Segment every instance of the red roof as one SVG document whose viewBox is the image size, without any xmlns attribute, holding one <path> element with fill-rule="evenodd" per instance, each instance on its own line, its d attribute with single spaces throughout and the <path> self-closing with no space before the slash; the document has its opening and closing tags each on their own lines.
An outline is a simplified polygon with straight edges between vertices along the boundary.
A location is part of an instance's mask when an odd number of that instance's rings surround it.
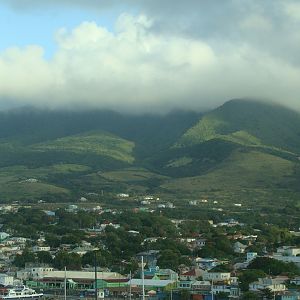
<svg viewBox="0 0 300 300">
<path fill-rule="evenodd" d="M 196 276 L 196 274 L 195 269 L 193 269 L 191 270 L 186 272 L 181 275 L 188 276 Z"/>
</svg>

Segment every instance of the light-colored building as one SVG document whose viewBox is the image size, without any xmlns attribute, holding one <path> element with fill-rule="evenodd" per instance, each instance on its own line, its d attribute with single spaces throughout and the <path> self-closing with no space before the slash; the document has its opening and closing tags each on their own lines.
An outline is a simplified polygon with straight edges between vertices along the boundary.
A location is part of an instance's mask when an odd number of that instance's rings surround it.
<svg viewBox="0 0 300 300">
<path fill-rule="evenodd" d="M 270 289 L 273 292 L 279 292 L 284 291 L 286 290 L 286 286 L 281 280 L 277 280 L 273 278 L 268 278 L 268 277 L 266 278 L 259 278 L 258 281 L 253 282 L 249 284 L 249 290 L 252 291 L 258 291 L 266 289 Z"/>
<path fill-rule="evenodd" d="M 234 252 L 236 253 L 240 253 L 240 254 L 244 253 L 246 249 L 248 246 L 243 244 L 239 242 L 235 242 L 233 248 L 234 248 Z"/>
<path fill-rule="evenodd" d="M 257 256 L 257 252 L 247 252 L 246 257 L 247 262 L 249 262 L 256 258 Z"/>
<path fill-rule="evenodd" d="M 208 281 L 218 282 L 221 281 L 228 281 L 228 283 L 231 279 L 231 275 L 230 272 L 204 272 L 202 276 L 203 278 L 203 280 Z"/>
<path fill-rule="evenodd" d="M 287 246 L 283 246 L 277 249 L 277 254 L 280 254 L 284 256 L 296 256 L 300 255 L 300 249 L 299 247 Z"/>
<path fill-rule="evenodd" d="M 49 272 L 53 271 L 53 268 L 48 266 L 27 266 L 29 267 L 24 267 L 26 268 L 17 272 L 17 278 L 23 280 L 33 279 L 34 280 L 38 280 L 43 278 L 45 274 L 49 273 Z"/>
<path fill-rule="evenodd" d="M 8 233 L 4 232 L 0 232 L 0 239 L 1 241 L 7 239 L 10 235 Z"/>
<path fill-rule="evenodd" d="M 300 285 L 300 277 L 296 277 L 292 279 L 290 281 L 291 284 Z"/>
<path fill-rule="evenodd" d="M 6 286 L 13 285 L 14 283 L 14 277 L 12 276 L 6 275 L 8 274 L 0 274 L 0 284 Z"/>
<path fill-rule="evenodd" d="M 50 251 L 50 247 L 48 246 L 42 246 L 36 245 L 32 247 L 32 251 L 35 252 L 45 251 L 48 252 Z"/>
</svg>

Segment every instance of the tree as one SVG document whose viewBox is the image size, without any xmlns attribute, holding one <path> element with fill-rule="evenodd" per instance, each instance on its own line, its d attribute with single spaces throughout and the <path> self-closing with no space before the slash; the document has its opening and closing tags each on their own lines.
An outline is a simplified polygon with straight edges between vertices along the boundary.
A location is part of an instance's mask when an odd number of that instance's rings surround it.
<svg viewBox="0 0 300 300">
<path fill-rule="evenodd" d="M 21 255 L 17 254 L 14 260 L 13 264 L 18 267 L 25 267 L 25 264 L 31 262 L 35 262 L 36 258 L 34 254 L 30 250 L 26 249 L 25 249 Z"/>
<path fill-rule="evenodd" d="M 240 287 L 242 291 L 248 291 L 250 283 L 258 280 L 258 278 L 262 278 L 266 276 L 266 274 L 261 270 L 252 269 L 250 270 L 246 270 L 242 272 L 239 276 L 240 283 Z"/>
<path fill-rule="evenodd" d="M 97 251 L 90 251 L 83 255 L 82 260 L 82 264 L 85 265 L 92 265 L 92 267 L 95 263 L 95 252 L 96 254 L 96 262 L 97 266 L 106 267 L 108 267 L 111 263 L 112 258 L 109 252 L 104 250 L 99 250 Z"/>
<path fill-rule="evenodd" d="M 274 295 L 271 289 L 267 288 L 266 288 L 262 290 L 261 291 L 263 298 L 264 299 L 273 299 L 274 297 Z"/>
<path fill-rule="evenodd" d="M 39 251 L 37 254 L 37 258 L 38 262 L 42 263 L 51 264 L 53 263 L 53 260 L 51 254 L 47 251 Z"/>
<path fill-rule="evenodd" d="M 61 251 L 59 252 L 58 252 L 54 259 L 54 263 L 53 261 L 54 267 L 55 267 L 59 269 L 63 269 L 65 267 L 68 269 L 72 270 L 76 270 L 81 269 L 81 258 L 78 254 L 74 253 L 69 253 L 65 251 Z"/>
<path fill-rule="evenodd" d="M 242 298 L 242 300 L 259 300 L 260 298 L 258 294 L 254 292 L 250 291 L 246 291 L 248 292 L 243 293 Z"/>
<path fill-rule="evenodd" d="M 180 299 L 183 300 L 189 300 L 191 297 L 190 292 L 187 290 L 182 290 L 180 293 Z"/>
<path fill-rule="evenodd" d="M 52 248 L 57 248 L 61 244 L 61 240 L 58 236 L 51 234 L 46 234 L 45 236 L 45 240 L 47 244 L 48 245 Z"/>
<path fill-rule="evenodd" d="M 223 292 L 219 292 L 216 297 L 218 300 L 228 299 L 229 297 L 229 293 Z"/>
<path fill-rule="evenodd" d="M 179 264 L 180 253 L 172 250 L 163 250 L 162 252 L 161 250 L 160 256 L 158 259 L 158 265 L 162 268 L 170 268 L 174 270 L 175 270 L 178 268 Z"/>
<path fill-rule="evenodd" d="M 287 263 L 280 261 L 267 257 L 257 257 L 252 261 L 248 267 L 250 269 L 259 269 L 263 271 L 267 274 L 274 275 L 279 275 L 282 273 L 300 274 L 300 272 L 296 265 L 293 263 Z"/>
</svg>

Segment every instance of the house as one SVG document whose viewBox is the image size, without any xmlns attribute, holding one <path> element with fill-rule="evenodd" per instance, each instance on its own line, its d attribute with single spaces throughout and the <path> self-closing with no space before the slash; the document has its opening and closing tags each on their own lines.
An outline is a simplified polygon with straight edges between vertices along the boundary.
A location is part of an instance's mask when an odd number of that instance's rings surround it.
<svg viewBox="0 0 300 300">
<path fill-rule="evenodd" d="M 161 269 L 157 266 L 158 267 L 151 268 L 144 270 L 144 277 L 148 279 L 165 280 L 171 280 L 178 281 L 178 273 L 170 269 Z"/>
<path fill-rule="evenodd" d="M 273 292 L 278 292 L 285 291 L 286 289 L 286 285 L 280 280 L 276 280 L 276 278 L 271 278 L 267 277 L 265 278 L 259 278 L 258 281 L 253 282 L 249 284 L 249 290 L 254 292 L 259 291 L 266 289 L 270 289 Z"/>
<path fill-rule="evenodd" d="M 283 291 L 285 292 L 281 292 L 276 295 L 276 300 L 299 300 L 300 298 L 300 292 L 298 291 Z"/>
<path fill-rule="evenodd" d="M 291 284 L 300 285 L 300 277 L 296 277 L 292 279 L 290 281 Z"/>
<path fill-rule="evenodd" d="M 189 205 L 193 206 L 197 206 L 198 205 L 198 201 L 196 200 L 190 200 L 189 203 Z"/>
<path fill-rule="evenodd" d="M 117 194 L 117 197 L 120 198 L 128 198 L 129 196 L 129 194 L 125 193 L 121 193 Z"/>
<path fill-rule="evenodd" d="M 293 247 L 289 247 L 285 246 L 277 249 L 277 252 L 270 256 L 271 258 L 288 263 L 291 262 L 295 264 L 300 268 L 300 248 Z"/>
<path fill-rule="evenodd" d="M 230 282 L 231 280 L 231 276 L 230 272 L 204 272 L 202 276 L 204 280 L 216 282 L 225 282 L 223 281 Z"/>
<path fill-rule="evenodd" d="M 42 246 L 36 245 L 32 247 L 32 251 L 35 252 L 45 251 L 49 252 L 50 251 L 50 247 L 48 246 Z"/>
<path fill-rule="evenodd" d="M 0 285 L 6 286 L 10 286 L 9 285 L 11 286 L 14 285 L 14 278 L 13 276 L 9 276 L 6 274 L 2 274 L 1 272 L 0 277 Z"/>
<path fill-rule="evenodd" d="M 166 208 L 172 209 L 175 208 L 174 204 L 171 202 L 167 202 L 166 204 Z"/>
<path fill-rule="evenodd" d="M 148 238 L 145 238 L 141 244 L 142 245 L 144 245 L 146 243 L 154 243 L 158 240 L 162 238 L 160 237 L 152 237 Z"/>
<path fill-rule="evenodd" d="M 159 289 L 167 290 L 171 290 L 171 289 L 176 287 L 176 281 L 172 280 L 162 280 L 144 279 L 146 280 L 138 279 L 132 279 L 127 283 L 131 285 L 131 287 L 142 287 L 144 284 L 145 289 L 148 290 L 161 290 Z"/>
<path fill-rule="evenodd" d="M 202 275 L 204 271 L 202 269 L 196 268 L 194 268 L 190 270 L 179 275 L 180 280 L 185 281 L 195 281 Z"/>
<path fill-rule="evenodd" d="M 235 242 L 233 246 L 235 254 L 236 253 L 240 253 L 240 254 L 244 253 L 246 249 L 248 246 L 243 244 L 239 242 Z"/>
<path fill-rule="evenodd" d="M 221 264 L 221 263 L 218 259 L 214 258 L 202 258 L 198 257 L 195 259 L 195 263 L 200 269 L 209 270 Z"/>
<path fill-rule="evenodd" d="M 1 241 L 6 239 L 11 235 L 5 232 L 0 232 L 0 239 Z"/>
<path fill-rule="evenodd" d="M 29 263 L 29 265 L 24 268 L 26 269 L 20 270 L 17 273 L 17 278 L 23 280 L 33 279 L 35 280 L 42 279 L 46 273 L 53 271 L 53 268 L 46 265 L 30 265 Z"/>
<path fill-rule="evenodd" d="M 53 211 L 48 210 L 44 210 L 45 214 L 50 217 L 55 217 L 56 213 Z"/>
<path fill-rule="evenodd" d="M 71 212 L 76 212 L 78 210 L 78 206 L 76 205 L 70 204 L 72 205 L 67 206 L 69 207 L 65 209 L 66 211 Z"/>
<path fill-rule="evenodd" d="M 246 257 L 246 261 L 249 263 L 250 262 L 257 257 L 257 253 L 255 252 L 247 252 Z"/>
<path fill-rule="evenodd" d="M 166 205 L 164 204 L 159 204 L 158 203 L 157 208 L 166 208 Z"/>
<path fill-rule="evenodd" d="M 140 262 L 142 257 L 143 257 L 143 262 L 147 264 L 148 268 L 156 268 L 157 264 L 157 262 L 159 251 L 157 250 L 148 250 L 150 251 L 141 252 L 136 255 L 137 258 Z"/>
<path fill-rule="evenodd" d="M 80 246 L 82 247 L 77 247 L 70 251 L 71 253 L 75 253 L 81 256 L 85 255 L 88 252 L 92 251 L 99 250 L 99 248 L 97 248 L 90 246 Z"/>
<path fill-rule="evenodd" d="M 201 238 L 200 239 L 196 239 L 196 247 L 201 248 L 205 246 L 206 245 L 206 241 L 208 240 Z"/>
<path fill-rule="evenodd" d="M 208 281 L 194 281 L 191 286 L 192 290 L 195 290 L 204 292 L 207 291 L 205 292 L 210 292 L 211 290 L 211 283 Z"/>
<path fill-rule="evenodd" d="M 277 253 L 275 254 L 280 254 L 284 256 L 296 256 L 300 255 L 300 249 L 299 247 L 289 246 L 283 246 L 278 248 L 277 249 Z"/>
</svg>

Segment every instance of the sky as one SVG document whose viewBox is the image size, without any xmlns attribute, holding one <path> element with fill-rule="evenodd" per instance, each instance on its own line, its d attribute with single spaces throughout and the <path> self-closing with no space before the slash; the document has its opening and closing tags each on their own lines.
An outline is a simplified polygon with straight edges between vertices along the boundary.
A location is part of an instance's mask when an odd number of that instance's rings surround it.
<svg viewBox="0 0 300 300">
<path fill-rule="evenodd" d="M 230 99 L 243 98 L 277 102 L 300 111 L 300 0 L 99 0 L 0 0 L 0 107 L 11 107 L 32 105 L 37 107 L 78 109 L 85 108 L 98 108 L 137 113 L 152 112 L 166 112 L 176 109 L 202 110 L 213 108 Z"/>
</svg>

